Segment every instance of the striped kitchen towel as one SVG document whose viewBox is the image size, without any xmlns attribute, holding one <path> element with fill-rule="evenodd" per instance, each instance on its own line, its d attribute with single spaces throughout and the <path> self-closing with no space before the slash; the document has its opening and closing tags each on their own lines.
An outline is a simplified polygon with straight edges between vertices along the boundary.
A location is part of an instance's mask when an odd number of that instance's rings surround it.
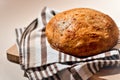
<svg viewBox="0 0 120 80">
<path fill-rule="evenodd" d="M 85 80 L 89 79 L 92 75 L 99 71 L 101 68 L 109 66 L 120 66 L 120 55 L 119 57 L 120 51 L 119 52 L 120 44 L 118 39 L 118 44 L 112 49 L 110 51 L 106 52 L 93 56 L 85 58 L 79 58 L 69 55 L 63 53 L 55 50 L 51 48 L 46 38 L 45 31 L 45 26 L 52 17 L 58 13 L 58 11 L 51 9 L 45 7 L 45 8 L 42 9 L 40 16 L 31 23 L 28 27 L 24 28 L 19 28 L 15 29 L 16 33 L 16 38 L 18 50 L 19 50 L 20 64 L 26 75 L 29 79 L 30 80 Z"/>
</svg>

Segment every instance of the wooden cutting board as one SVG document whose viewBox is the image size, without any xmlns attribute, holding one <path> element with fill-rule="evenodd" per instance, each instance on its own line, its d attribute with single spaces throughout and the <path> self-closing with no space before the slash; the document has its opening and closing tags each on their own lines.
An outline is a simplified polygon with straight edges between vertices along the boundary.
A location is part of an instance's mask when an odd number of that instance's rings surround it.
<svg viewBox="0 0 120 80">
<path fill-rule="evenodd" d="M 120 67 L 106 67 L 108 68 L 101 69 L 100 72 L 99 72 L 92 76 L 89 80 L 120 80 Z M 7 52 L 7 59 L 12 62 L 15 63 L 19 64 L 19 55 L 16 45 L 14 45 L 8 49 Z"/>
</svg>

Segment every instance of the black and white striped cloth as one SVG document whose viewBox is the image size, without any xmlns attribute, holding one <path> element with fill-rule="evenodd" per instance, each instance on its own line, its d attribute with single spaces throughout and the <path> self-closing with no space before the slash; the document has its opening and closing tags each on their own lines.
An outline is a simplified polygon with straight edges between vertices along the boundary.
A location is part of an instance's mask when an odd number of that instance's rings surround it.
<svg viewBox="0 0 120 80">
<path fill-rule="evenodd" d="M 20 64 L 26 75 L 29 79 L 30 80 L 86 80 L 101 69 L 101 68 L 109 66 L 116 66 L 116 67 L 120 66 L 120 58 L 119 53 L 120 55 L 119 47 L 120 49 L 120 44 L 118 40 L 118 43 L 114 48 L 107 52 L 96 55 L 91 57 L 83 58 L 79 58 L 65 54 L 61 52 L 55 50 L 51 48 L 46 38 L 45 33 L 45 26 L 50 19 L 56 14 L 59 12 L 45 7 L 41 12 L 40 16 L 36 19 L 26 28 L 20 28 L 15 29 L 16 33 L 16 37 L 17 45 L 19 51 L 20 59 Z"/>
</svg>

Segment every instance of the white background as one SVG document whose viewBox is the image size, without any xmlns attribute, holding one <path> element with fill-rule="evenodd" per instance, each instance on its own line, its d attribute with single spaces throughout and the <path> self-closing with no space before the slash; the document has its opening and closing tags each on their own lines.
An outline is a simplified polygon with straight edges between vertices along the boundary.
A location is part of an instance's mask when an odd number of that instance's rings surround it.
<svg viewBox="0 0 120 80">
<path fill-rule="evenodd" d="M 39 14 L 41 9 L 45 6 L 56 9 L 60 10 L 64 10 L 77 7 L 83 7 L 92 8 L 100 11 L 105 13 L 109 15 L 114 19 L 118 26 L 119 24 L 120 26 L 120 0 L 0 0 L 0 80 L 28 80 L 28 79 L 23 77 L 23 73 L 24 73 L 20 68 L 20 66 L 18 64 L 12 63 L 7 60 L 6 54 L 6 50 L 14 44 L 15 44 L 15 34 L 14 29 L 18 27 L 25 27 L 30 24 L 30 22 L 34 20 Z"/>
</svg>

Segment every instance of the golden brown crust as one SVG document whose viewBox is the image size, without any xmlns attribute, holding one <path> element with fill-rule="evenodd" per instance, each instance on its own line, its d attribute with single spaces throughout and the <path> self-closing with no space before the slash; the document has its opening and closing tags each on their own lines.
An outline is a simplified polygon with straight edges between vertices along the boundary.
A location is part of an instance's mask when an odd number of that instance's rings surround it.
<svg viewBox="0 0 120 80">
<path fill-rule="evenodd" d="M 58 14 L 50 20 L 46 27 L 46 34 L 48 41 L 53 48 L 62 52 L 79 57 L 85 57 L 95 55 L 102 52 L 106 51 L 110 49 L 115 45 L 116 45 L 118 38 L 119 32 L 117 27 L 114 21 L 107 15 L 95 10 L 87 8 L 75 8 L 77 9 L 72 9 Z"/>
</svg>

